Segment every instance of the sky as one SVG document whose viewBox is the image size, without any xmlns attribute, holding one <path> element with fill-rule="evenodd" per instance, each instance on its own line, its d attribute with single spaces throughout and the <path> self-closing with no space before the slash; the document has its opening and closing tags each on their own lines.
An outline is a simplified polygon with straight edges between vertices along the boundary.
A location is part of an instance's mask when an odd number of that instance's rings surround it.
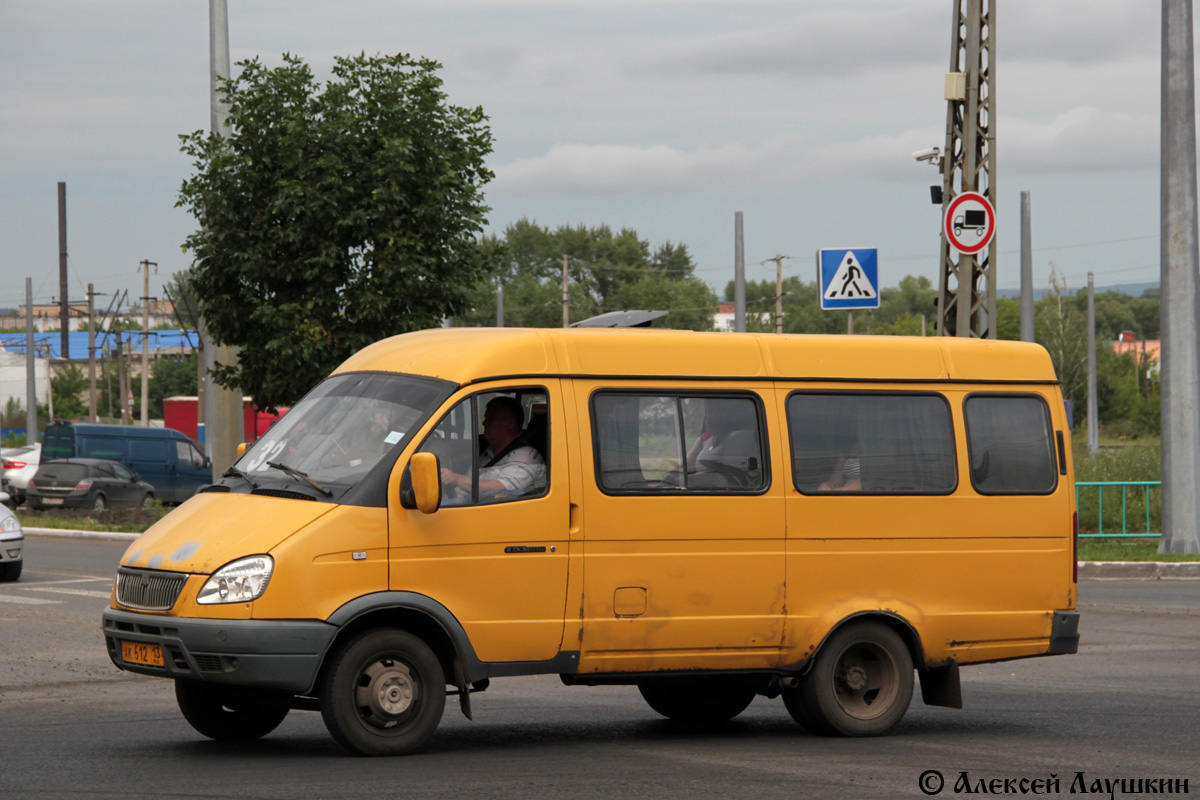
<svg viewBox="0 0 1200 800">
<path fill-rule="evenodd" d="M 773 256 L 786 255 L 784 274 L 814 280 L 818 248 L 877 247 L 881 286 L 893 286 L 910 273 L 937 283 L 940 211 L 929 199 L 929 185 L 942 183 L 936 168 L 914 161 L 912 152 L 944 143 L 946 107 L 942 92 L 950 57 L 952 0 L 338 0 L 228 0 L 231 58 L 278 65 L 284 52 L 301 57 L 323 78 L 338 55 L 405 52 L 438 60 L 451 103 L 485 110 L 496 141 L 488 163 L 497 178 L 485 188 L 490 233 L 526 217 L 541 224 L 631 227 L 654 247 L 665 242 L 687 244 L 701 276 L 721 294 L 733 274 L 735 212 L 743 211 L 748 279 L 774 278 Z M 0 308 L 24 304 L 27 276 L 37 303 L 59 296 L 57 182 L 67 182 L 70 300 L 83 300 L 91 282 L 104 305 L 116 291 L 142 295 L 141 260 L 152 260 L 151 295 L 191 258 L 180 246 L 197 224 L 177 203 L 179 186 L 193 171 L 177 136 L 209 127 L 209 31 L 206 0 L 0 0 L 0 70 L 8 77 L 0 91 Z M 1046 286 L 1053 266 L 1073 289 L 1085 286 L 1089 270 L 1101 286 L 1158 281 L 1160 4 L 1146 0 L 1003 0 L 995 18 L 998 288 L 1019 286 L 1019 193 L 1030 191 L 1035 285 Z"/>
</svg>

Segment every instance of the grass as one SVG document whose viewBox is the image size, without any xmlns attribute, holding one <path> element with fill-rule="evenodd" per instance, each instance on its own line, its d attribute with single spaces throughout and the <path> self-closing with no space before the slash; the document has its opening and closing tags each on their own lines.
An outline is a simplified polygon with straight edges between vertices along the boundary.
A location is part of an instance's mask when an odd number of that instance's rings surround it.
<svg viewBox="0 0 1200 800">
<path fill-rule="evenodd" d="M 1078 547 L 1078 560 L 1083 561 L 1167 561 L 1171 562 L 1200 561 L 1200 554 L 1158 554 L 1159 539 L 1098 540 L 1080 539 Z"/>
<path fill-rule="evenodd" d="M 83 530 L 101 532 L 141 533 L 167 513 L 167 509 L 156 503 L 155 507 L 148 509 L 112 509 L 100 512 L 83 509 L 63 509 L 35 511 L 20 506 L 15 512 L 23 527 Z"/>
</svg>

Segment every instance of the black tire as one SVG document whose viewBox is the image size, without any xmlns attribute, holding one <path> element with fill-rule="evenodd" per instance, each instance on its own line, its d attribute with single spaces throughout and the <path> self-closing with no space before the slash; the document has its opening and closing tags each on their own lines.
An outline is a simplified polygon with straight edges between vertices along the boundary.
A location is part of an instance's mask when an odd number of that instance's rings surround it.
<svg viewBox="0 0 1200 800">
<path fill-rule="evenodd" d="M 91 509 L 95 511 L 103 511 L 107 509 L 107 504 L 104 495 L 98 493 L 95 497 L 92 504 Z"/>
<path fill-rule="evenodd" d="M 404 755 L 420 748 L 431 737 L 443 714 L 446 695 L 446 676 L 436 655 L 419 637 L 405 631 L 390 629 L 377 629 L 364 632 L 343 644 L 336 652 L 321 682 L 320 708 L 327 730 L 342 746 L 354 753 L 373 756 Z"/>
<path fill-rule="evenodd" d="M 146 510 L 153 508 L 154 498 L 153 494 L 148 492 L 144 495 L 142 500 L 140 504 L 140 508 Z"/>
<path fill-rule="evenodd" d="M 653 710 L 672 720 L 698 724 L 713 724 L 728 721 L 743 712 L 757 695 L 755 689 L 735 678 L 713 676 L 699 677 L 658 678 L 639 682 L 638 688 L 643 697 Z"/>
<path fill-rule="evenodd" d="M 21 574 L 23 567 L 23 561 L 16 561 L 14 562 L 0 563 L 0 582 L 12 582 L 18 580 Z"/>
<path fill-rule="evenodd" d="M 900 635 L 881 621 L 863 621 L 848 624 L 836 631 L 821 647 L 809 672 L 800 678 L 799 687 L 783 692 L 784 702 L 796 722 L 813 733 L 854 737 L 883 735 L 889 732 L 905 714 L 913 694 L 913 661 L 908 649 Z"/>
<path fill-rule="evenodd" d="M 175 686 L 177 703 L 187 722 L 200 734 L 217 741 L 250 741 L 266 735 L 278 727 L 290 711 L 290 699 L 288 695 L 240 687 L 212 684 L 194 680 L 176 679 Z"/>
</svg>

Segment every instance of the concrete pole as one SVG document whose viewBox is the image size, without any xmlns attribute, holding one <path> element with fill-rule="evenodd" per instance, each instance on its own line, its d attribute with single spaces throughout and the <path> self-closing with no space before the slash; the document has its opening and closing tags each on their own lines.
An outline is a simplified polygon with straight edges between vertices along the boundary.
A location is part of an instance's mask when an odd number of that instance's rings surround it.
<svg viewBox="0 0 1200 800">
<path fill-rule="evenodd" d="M 746 332 L 745 266 L 743 220 L 743 212 L 739 211 L 735 214 L 735 275 L 734 300 L 735 312 L 734 328 L 735 332 Z"/>
<path fill-rule="evenodd" d="M 1088 272 L 1087 326 L 1087 367 L 1088 371 L 1087 386 L 1087 439 L 1089 451 L 1094 454 L 1099 450 L 1098 429 L 1098 408 L 1095 323 L 1094 278 L 1093 273 Z"/>
<path fill-rule="evenodd" d="M 66 182 L 58 182 L 59 250 L 60 248 L 59 265 L 60 291 L 59 303 L 60 307 L 60 336 L 61 358 L 65 359 L 69 358 L 69 339 L 70 319 L 68 295 L 69 290 L 68 277 Z"/>
<path fill-rule="evenodd" d="M 496 323 L 496 327 L 500 328 L 504 328 L 504 286 L 503 281 L 498 279 L 497 286 L 497 300 Z"/>
<path fill-rule="evenodd" d="M 565 328 L 569 327 L 569 306 L 568 283 L 568 271 L 569 259 L 567 254 L 564 254 L 562 264 L 562 327 Z"/>
<path fill-rule="evenodd" d="M 776 290 L 775 305 L 775 334 L 782 334 L 782 261 L 785 257 L 781 255 L 776 255 L 775 260 L 777 268 Z"/>
<path fill-rule="evenodd" d="M 26 309 L 26 444 L 36 443 L 38 426 L 37 418 L 36 371 L 34 333 L 32 279 L 27 277 L 25 281 Z"/>
<path fill-rule="evenodd" d="M 1161 215 L 1160 256 L 1162 360 L 1161 364 L 1162 536 L 1159 553 L 1200 553 L 1200 537 L 1197 529 L 1200 506 L 1200 416 L 1197 405 L 1200 394 L 1200 361 L 1197 354 L 1197 273 L 1200 266 L 1197 184 L 1193 26 L 1192 0 L 1162 0 L 1162 21 L 1160 203 Z"/>
<path fill-rule="evenodd" d="M 1020 195 L 1020 295 L 1020 341 L 1035 342 L 1031 226 L 1030 192 L 1022 191 Z"/>
<path fill-rule="evenodd" d="M 235 461 L 237 447 L 244 439 L 243 401 L 241 391 L 218 386 L 209 376 L 205 396 L 208 407 L 205 412 L 206 426 L 206 451 L 212 460 L 214 481 Z M 220 79 L 231 77 L 228 31 L 228 13 L 226 0 L 209 0 L 210 12 L 210 90 L 212 131 L 227 139 L 232 135 L 228 121 L 228 103 L 219 86 Z M 204 350 L 209 370 L 217 364 L 237 367 L 238 359 L 238 348 L 228 345 L 219 345 L 210 342 Z"/>
<path fill-rule="evenodd" d="M 143 302 L 142 349 L 141 402 L 140 423 L 142 427 L 149 427 L 149 355 L 148 351 L 149 329 L 149 267 L 157 266 L 156 262 L 150 262 L 144 259 L 141 263 L 144 280 Z"/>
<path fill-rule="evenodd" d="M 93 284 L 89 283 L 87 295 L 88 303 L 88 371 L 89 385 L 88 418 L 91 423 L 98 423 L 97 412 L 95 338 L 94 316 L 95 312 L 94 302 L 95 294 Z"/>
</svg>

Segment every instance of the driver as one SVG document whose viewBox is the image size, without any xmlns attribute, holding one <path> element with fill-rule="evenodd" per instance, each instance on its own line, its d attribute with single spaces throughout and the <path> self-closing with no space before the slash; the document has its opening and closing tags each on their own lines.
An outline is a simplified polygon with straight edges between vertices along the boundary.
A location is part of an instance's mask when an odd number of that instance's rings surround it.
<svg viewBox="0 0 1200 800">
<path fill-rule="evenodd" d="M 508 494 L 520 494 L 543 489 L 546 485 L 546 468 L 543 458 L 535 448 L 519 440 L 524 413 L 520 401 L 508 396 L 498 396 L 488 402 L 483 419 L 484 437 L 489 445 L 480 456 L 482 467 L 479 474 L 479 492 L 504 492 Z M 472 483 L 471 476 L 454 472 L 448 468 L 441 468 L 441 481 L 445 484 L 469 493 Z"/>
</svg>

